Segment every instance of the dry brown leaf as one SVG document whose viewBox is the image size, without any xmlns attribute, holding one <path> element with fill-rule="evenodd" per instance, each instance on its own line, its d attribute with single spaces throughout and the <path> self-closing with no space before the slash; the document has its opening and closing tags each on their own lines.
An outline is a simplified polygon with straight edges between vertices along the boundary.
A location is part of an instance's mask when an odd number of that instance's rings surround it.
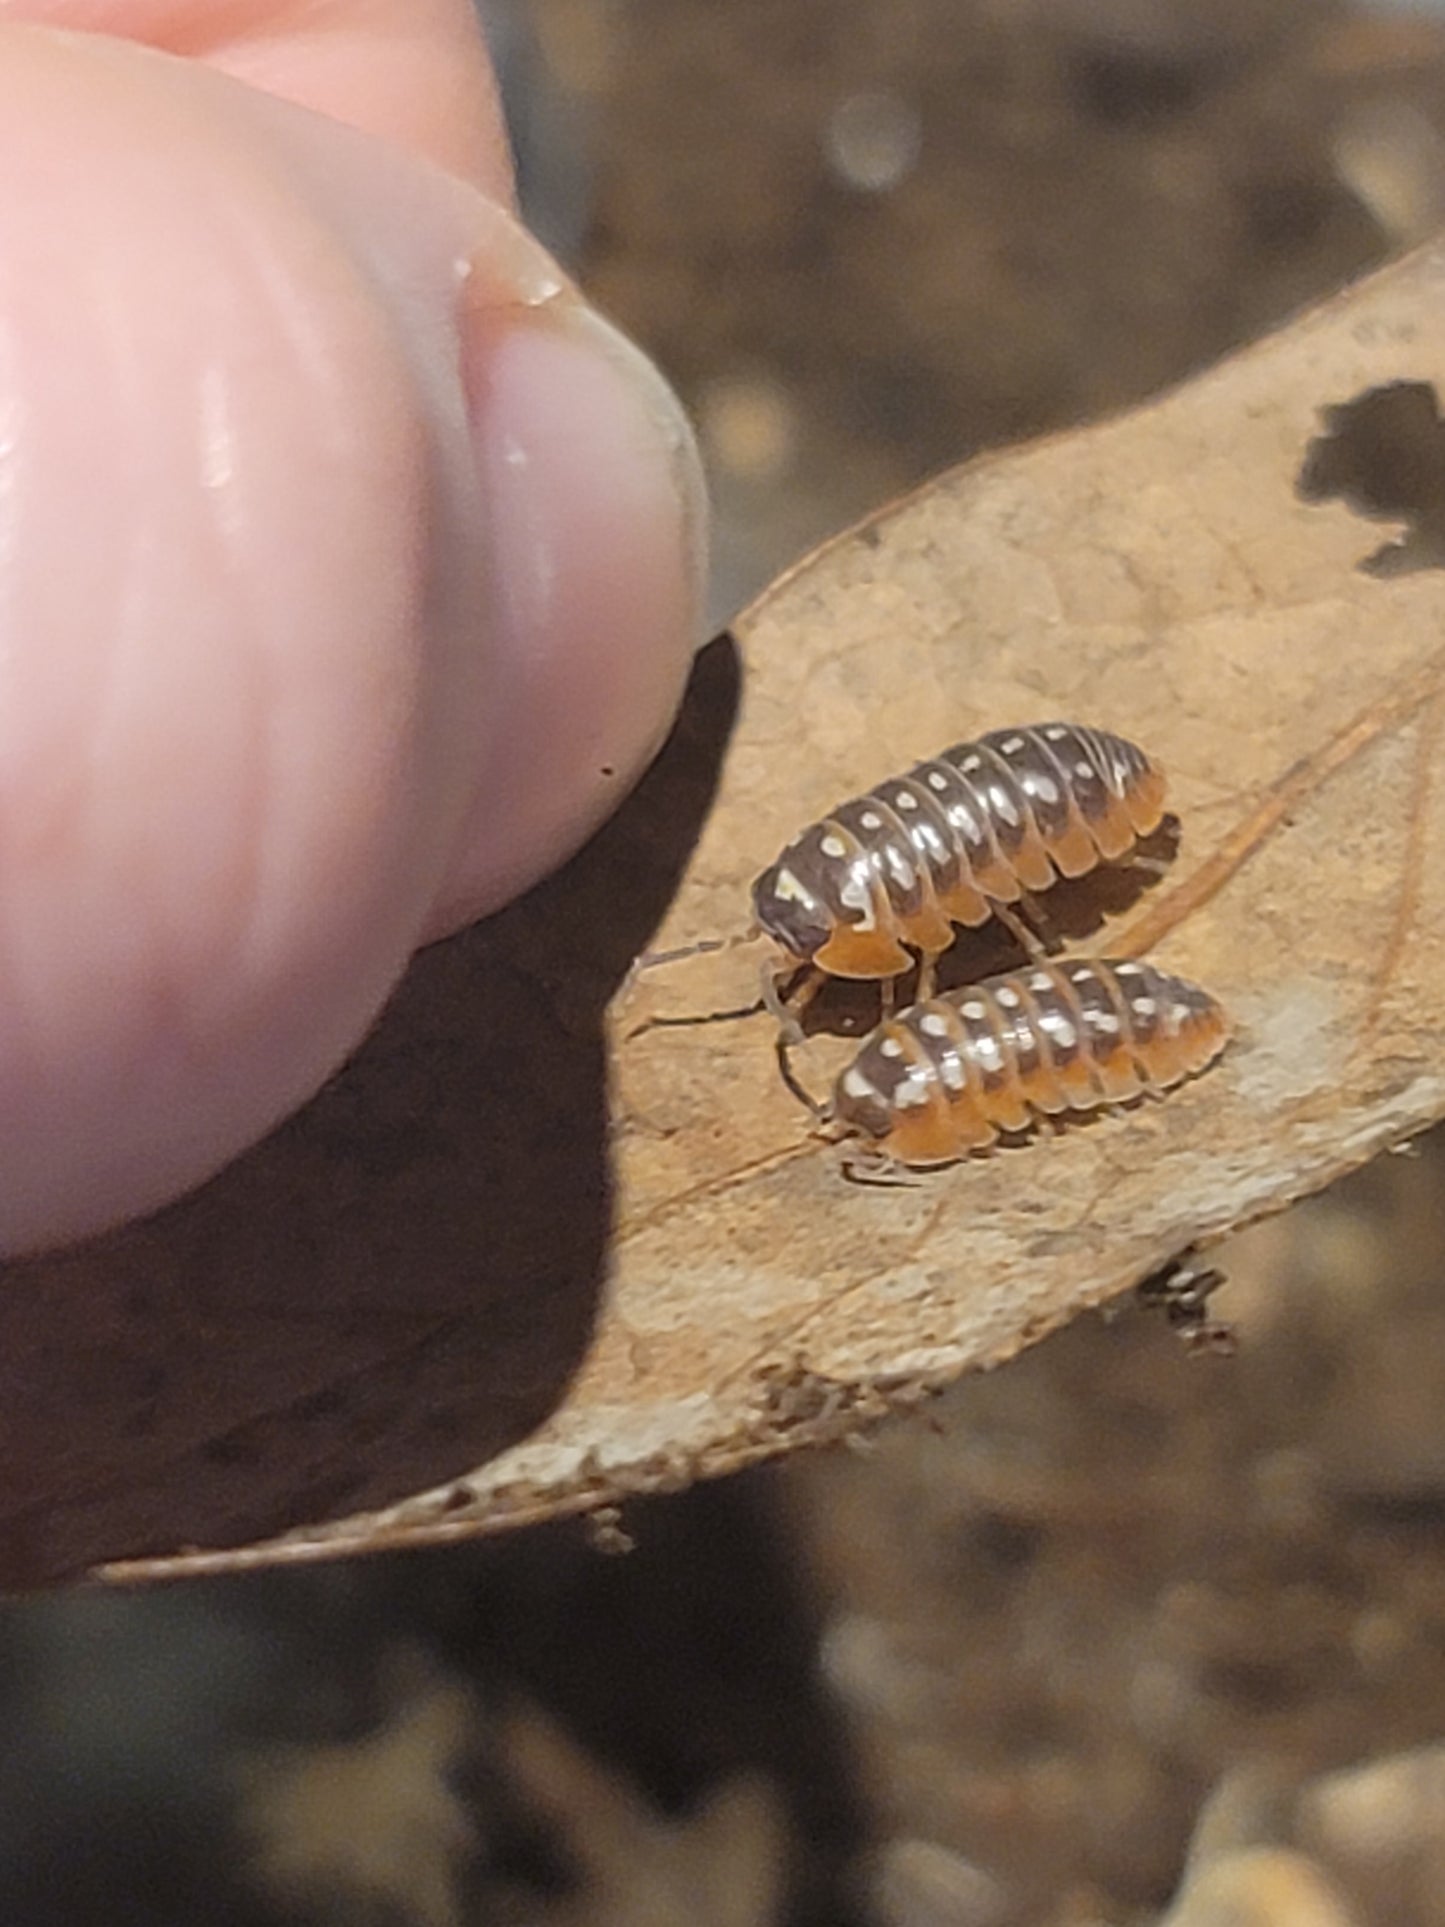
<svg viewBox="0 0 1445 1927">
<path fill-rule="evenodd" d="M 242 1553 L 117 1567 L 129 1577 L 463 1534 L 686 1482 L 841 1427 L 1019 1347 L 1128 1286 L 1172 1254 L 1312 1191 L 1445 1113 L 1445 802 L 1440 777 L 1445 668 L 1445 439 L 1433 397 L 1445 384 L 1445 250 L 1426 250 L 1152 407 L 1112 423 L 975 464 L 936 483 L 803 563 L 738 625 L 748 673 L 717 797 L 660 931 L 648 933 L 707 804 L 734 696 L 726 652 L 704 658 L 680 733 L 649 782 L 594 848 L 519 910 L 425 959 L 359 1063 L 281 1136 L 184 1207 L 70 1262 L 77 1303 L 123 1275 L 167 1304 L 234 1305 L 233 1337 L 269 1319 L 276 1369 L 268 1400 L 240 1390 L 122 1479 L 76 1471 L 40 1531 L 33 1505 L 5 1519 L 11 1569 L 40 1574 L 104 1551 L 119 1555 L 391 1500 L 420 1466 L 435 1480 L 541 1427 L 446 1489 Z M 1142 741 L 1168 765 L 1184 840 L 1168 878 L 1086 947 L 1154 956 L 1215 990 L 1241 1027 L 1223 1063 L 1168 1099 L 892 1190 L 849 1186 L 776 1079 L 768 1018 L 639 1029 L 650 1015 L 702 1013 L 752 996 L 758 957 L 746 947 L 647 970 L 613 1016 L 613 1231 L 607 1248 L 597 1014 L 631 954 L 740 933 L 750 879 L 794 830 L 839 798 L 979 729 L 1055 716 L 1099 723 Z M 297 1316 L 310 1318 L 343 1367 L 295 1366 Z M 437 1358 L 452 1359 L 440 1427 L 422 1419 Z M 11 1289 L 54 1288 L 56 1262 Z M 339 1433 L 324 1430 L 326 1396 L 347 1411 Z M 375 1347 L 357 1364 L 341 1329 Z"/>
</svg>

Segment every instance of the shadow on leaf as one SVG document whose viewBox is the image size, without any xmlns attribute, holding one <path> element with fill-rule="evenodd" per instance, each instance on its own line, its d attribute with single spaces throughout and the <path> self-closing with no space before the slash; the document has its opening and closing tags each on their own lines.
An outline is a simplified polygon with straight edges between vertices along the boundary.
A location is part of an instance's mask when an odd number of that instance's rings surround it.
<svg viewBox="0 0 1445 1927">
<path fill-rule="evenodd" d="M 653 768 L 614 818 L 570 864 L 503 913 L 420 955 L 357 1056 L 296 1117 L 194 1195 L 154 1217 L 71 1251 L 10 1265 L 1 1304 L 0 1583 L 18 1587 L 72 1575 L 106 1558 L 241 1541 L 355 1508 L 374 1508 L 473 1468 L 533 1430 L 562 1396 L 591 1334 L 606 1263 L 611 1211 L 602 1013 L 666 906 L 708 810 L 738 701 L 739 665 L 731 639 L 721 638 L 699 657 L 677 727 Z"/>
<path fill-rule="evenodd" d="M 1312 504 L 1337 499 L 1370 519 L 1398 519 L 1408 524 L 1403 536 L 1380 547 L 1360 565 L 1366 573 L 1387 579 L 1427 568 L 1445 567 L 1445 426 L 1434 387 L 1426 381 L 1404 380 L 1369 388 L 1351 401 L 1324 409 L 1325 432 L 1309 444 L 1297 484 L 1301 499 Z"/>
</svg>

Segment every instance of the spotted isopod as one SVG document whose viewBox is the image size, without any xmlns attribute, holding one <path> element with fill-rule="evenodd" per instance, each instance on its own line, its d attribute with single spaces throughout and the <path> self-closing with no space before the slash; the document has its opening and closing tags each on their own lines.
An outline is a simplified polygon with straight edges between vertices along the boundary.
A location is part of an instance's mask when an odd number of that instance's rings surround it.
<svg viewBox="0 0 1445 1927">
<path fill-rule="evenodd" d="M 1175 1086 L 1212 1063 L 1229 1039 L 1229 1022 L 1219 1003 L 1201 988 L 1142 963 L 1071 959 L 994 977 L 917 1004 L 876 1028 L 838 1079 L 826 1115 L 832 1136 L 863 1138 L 880 1160 L 911 1167 L 945 1164 L 993 1146 L 1002 1134 L 1029 1131 L 1041 1117 L 1097 1110 Z"/>
<path fill-rule="evenodd" d="M 1040 948 L 1010 906 L 1030 906 L 1029 893 L 1128 857 L 1164 818 L 1165 778 L 1160 768 L 1141 748 L 1111 732 L 1060 722 L 993 731 L 954 747 L 834 809 L 796 837 L 752 884 L 756 925 L 779 945 L 789 969 L 812 965 L 814 989 L 824 977 L 890 980 L 912 968 L 911 948 L 923 958 L 922 995 L 930 988 L 932 961 L 951 944 L 955 925 L 980 928 L 997 915 L 1032 952 Z"/>
</svg>

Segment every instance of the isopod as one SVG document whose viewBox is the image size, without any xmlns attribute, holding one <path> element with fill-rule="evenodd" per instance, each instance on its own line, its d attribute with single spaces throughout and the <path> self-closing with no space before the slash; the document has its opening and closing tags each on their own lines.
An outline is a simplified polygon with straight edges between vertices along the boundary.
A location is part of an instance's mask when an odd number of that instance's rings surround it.
<svg viewBox="0 0 1445 1927">
<path fill-rule="evenodd" d="M 1145 963 L 1073 959 L 997 976 L 913 1006 L 876 1028 L 838 1079 L 826 1117 L 832 1136 L 861 1136 L 879 1160 L 917 1168 L 943 1164 L 992 1147 L 1002 1134 L 1027 1132 L 1043 1117 L 1098 1110 L 1174 1086 L 1208 1066 L 1224 1048 L 1231 1030 L 1223 1008 L 1205 990 Z"/>
<path fill-rule="evenodd" d="M 997 915 L 1032 952 L 1040 947 L 1009 906 L 1030 906 L 1030 893 L 1127 857 L 1164 818 L 1165 779 L 1159 766 L 1140 748 L 1116 734 L 1072 723 L 1057 722 L 993 731 L 965 742 L 841 805 L 802 832 L 753 883 L 755 923 L 781 947 L 788 969 L 812 965 L 814 989 L 824 976 L 890 981 L 912 968 L 911 948 L 924 960 L 919 994 L 929 993 L 932 962 L 953 940 L 954 926 L 981 927 Z"/>
</svg>

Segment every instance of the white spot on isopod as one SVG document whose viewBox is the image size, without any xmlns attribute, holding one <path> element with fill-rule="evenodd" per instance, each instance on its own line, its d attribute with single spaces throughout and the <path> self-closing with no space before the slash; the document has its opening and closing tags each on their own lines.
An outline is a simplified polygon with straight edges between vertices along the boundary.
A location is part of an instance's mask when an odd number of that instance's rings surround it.
<svg viewBox="0 0 1445 1927">
<path fill-rule="evenodd" d="M 844 1074 L 842 1081 L 842 1088 L 847 1095 L 861 1099 L 879 1095 L 871 1082 L 862 1071 L 855 1067 L 850 1067 Z"/>
<path fill-rule="evenodd" d="M 1046 991 L 1051 990 L 1055 987 L 1051 979 L 1045 972 L 1036 972 L 1028 979 L 1030 989 L 1037 991 Z"/>
<path fill-rule="evenodd" d="M 1009 1009 L 1017 1008 L 1021 1002 L 1017 993 L 1011 988 L 1004 986 L 995 992 L 996 1001 L 1002 1006 Z"/>
<path fill-rule="evenodd" d="M 821 840 L 820 847 L 823 854 L 834 861 L 843 858 L 847 853 L 847 846 L 840 838 L 831 834 L 825 834 Z"/>
<path fill-rule="evenodd" d="M 918 802 L 916 797 L 910 790 L 899 790 L 892 799 L 896 808 L 903 811 L 915 811 L 918 807 Z"/>
<path fill-rule="evenodd" d="M 1133 999 L 1131 1007 L 1139 1016 L 1152 1016 L 1157 1013 L 1158 1007 L 1156 1000 L 1150 996 L 1141 995 Z"/>
<path fill-rule="evenodd" d="M 967 1076 L 962 1060 L 955 1054 L 950 1054 L 941 1064 L 941 1075 L 944 1085 L 949 1089 L 958 1091 L 966 1088 Z"/>
<path fill-rule="evenodd" d="M 1091 764 L 1086 761 L 1080 760 L 1073 766 L 1076 777 L 1084 779 L 1093 779 L 1096 774 Z"/>
<path fill-rule="evenodd" d="M 861 930 L 870 931 L 877 928 L 867 870 L 855 867 L 839 891 L 839 897 L 842 904 L 858 913 L 854 927 Z"/>
<path fill-rule="evenodd" d="M 1105 1034 L 1116 1034 L 1120 1029 L 1120 1021 L 1117 1015 L 1112 1012 L 1102 1011 L 1089 1011 L 1088 1016 L 1092 1029 Z"/>
<path fill-rule="evenodd" d="M 961 769 L 966 773 L 973 773 L 982 767 L 982 758 L 975 753 L 962 760 Z"/>
<path fill-rule="evenodd" d="M 919 1029 L 923 1034 L 933 1037 L 943 1037 L 948 1035 L 949 1027 L 945 1018 L 936 1012 L 929 1012 L 919 1019 Z"/>
<path fill-rule="evenodd" d="M 1002 1062 L 1002 1054 L 998 1041 L 989 1035 L 972 1039 L 972 1048 L 977 1059 L 989 1069 L 997 1068 Z"/>
<path fill-rule="evenodd" d="M 1065 726 L 1055 725 L 1047 728 L 1044 733 L 1047 741 L 1058 742 L 1065 740 L 1070 732 Z"/>
<path fill-rule="evenodd" d="M 1015 735 L 1002 742 L 1000 746 L 1004 754 L 1015 754 L 1026 745 L 1023 736 Z"/>
<path fill-rule="evenodd" d="M 1072 982 L 1081 984 L 1092 981 L 1094 973 L 1091 966 L 1086 965 L 1071 969 L 1068 973 Z"/>
<path fill-rule="evenodd" d="M 860 818 L 861 827 L 872 832 L 882 827 L 882 819 L 875 812 L 869 811 L 863 813 Z"/>
<path fill-rule="evenodd" d="M 815 900 L 813 896 L 790 869 L 782 868 L 777 873 L 773 887 L 773 895 L 777 900 L 795 902 L 806 908 L 814 907 Z"/>
<path fill-rule="evenodd" d="M 990 792 L 990 800 L 994 812 L 1002 821 L 1011 826 L 1017 826 L 1021 820 L 1017 809 L 1007 793 L 999 786 L 994 786 Z"/>
<path fill-rule="evenodd" d="M 970 1000 L 962 1004 L 961 1011 L 963 1016 L 972 1021 L 979 1021 L 985 1019 L 987 1015 L 986 1006 L 978 1000 Z"/>
<path fill-rule="evenodd" d="M 1027 780 L 1027 785 L 1033 795 L 1045 803 L 1052 803 L 1058 800 L 1058 790 L 1056 784 L 1046 776 L 1035 775 Z"/>
<path fill-rule="evenodd" d="M 928 1101 L 928 1080 L 923 1073 L 916 1071 L 901 1079 L 893 1094 L 893 1102 L 896 1108 L 903 1109 L 922 1105 Z"/>
<path fill-rule="evenodd" d="M 946 790 L 948 786 L 948 781 L 945 775 L 940 771 L 935 770 L 930 772 L 927 778 L 930 787 L 939 792 Z"/>
<path fill-rule="evenodd" d="M 890 1036 L 883 1039 L 878 1047 L 882 1055 L 891 1059 L 901 1058 L 904 1052 L 898 1040 Z"/>
<path fill-rule="evenodd" d="M 1040 1021 L 1044 1028 L 1051 1032 L 1058 1043 L 1066 1048 L 1072 1047 L 1077 1041 L 1076 1027 L 1063 1014 L 1056 1011 L 1048 1010 L 1041 1013 Z"/>
</svg>

